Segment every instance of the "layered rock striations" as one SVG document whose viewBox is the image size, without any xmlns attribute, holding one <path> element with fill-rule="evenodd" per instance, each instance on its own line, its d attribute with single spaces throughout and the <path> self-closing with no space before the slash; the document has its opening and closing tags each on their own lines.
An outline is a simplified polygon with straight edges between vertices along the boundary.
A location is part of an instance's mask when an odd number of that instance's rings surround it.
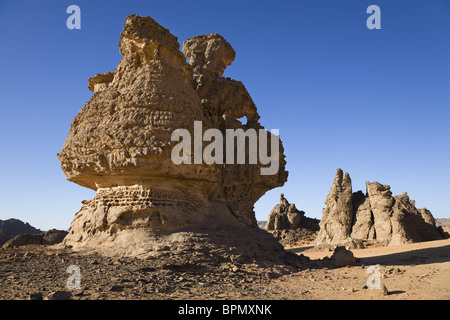
<svg viewBox="0 0 450 320">
<path fill-rule="evenodd" d="M 187 255 L 193 259 L 197 256 L 239 257 L 245 260 L 278 261 L 291 258 L 272 237 L 257 227 L 253 205 L 267 190 L 284 185 L 287 178 L 282 144 L 275 152 L 280 168 L 274 175 L 261 175 L 262 164 L 209 164 L 196 162 L 193 154 L 182 154 L 192 160 L 189 164 L 175 164 L 171 157 L 172 149 L 178 142 L 172 140 L 173 131 L 184 128 L 194 137 L 194 121 L 201 121 L 202 129 L 217 128 L 225 135 L 227 129 L 262 129 L 256 108 L 250 96 L 241 82 L 222 77 L 225 68 L 233 61 L 235 53 L 230 44 L 219 34 L 203 35 L 184 41 L 182 54 L 177 38 L 151 18 L 132 15 L 127 18 L 119 41 L 120 53 L 124 56 L 115 71 L 97 75 L 89 80 L 89 87 L 94 93 L 89 102 L 81 109 L 72 122 L 68 137 L 58 157 L 68 180 L 96 191 L 94 199 L 84 202 L 81 210 L 76 214 L 64 243 L 75 248 L 92 248 L 113 254 L 154 257 Z M 270 143 L 275 136 L 264 130 L 270 151 Z M 248 121 L 244 124 L 237 119 L 246 116 Z M 247 144 L 245 151 L 248 157 L 250 151 Z"/>
<path fill-rule="evenodd" d="M 436 227 L 434 219 L 430 211 L 426 209 L 416 209 L 414 200 L 410 200 L 406 192 L 398 196 L 392 196 L 389 185 L 383 185 L 377 182 L 367 182 L 365 195 L 362 191 L 352 192 L 351 180 L 347 172 L 345 175 L 341 169 L 337 169 L 333 183 L 325 202 L 326 206 L 323 210 L 323 217 L 320 223 L 320 230 L 316 240 L 316 248 L 331 248 L 344 245 L 352 247 L 376 243 L 383 245 L 395 245 L 410 242 L 417 242 L 443 239 L 446 235 L 441 228 Z"/>
</svg>

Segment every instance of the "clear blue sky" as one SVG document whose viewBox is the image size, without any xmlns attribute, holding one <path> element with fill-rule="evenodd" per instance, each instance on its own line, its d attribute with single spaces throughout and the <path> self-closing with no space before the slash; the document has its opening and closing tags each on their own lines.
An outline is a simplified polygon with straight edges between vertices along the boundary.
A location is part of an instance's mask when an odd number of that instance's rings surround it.
<svg viewBox="0 0 450 320">
<path fill-rule="evenodd" d="M 255 206 L 257 220 L 265 220 L 282 193 L 309 217 L 321 218 L 323 205 L 337 167 L 350 173 L 354 190 L 365 189 L 366 180 L 391 185 L 394 195 L 407 191 L 418 207 L 428 207 L 437 218 L 450 217 L 449 201 L 450 197 L 450 0 L 394 1 L 367 0 L 249 1 L 238 0 L 218 1 L 94 1 L 78 0 L 38 1 L 0 0 L 0 219 L 18 218 L 44 230 L 51 228 L 67 229 L 84 199 L 92 199 L 94 192 L 67 181 L 56 156 L 66 139 L 72 119 L 93 94 L 87 88 L 88 78 L 96 74 L 114 70 L 120 60 L 118 41 L 126 16 L 133 14 L 152 17 L 178 37 L 180 43 L 192 36 L 214 32 L 222 34 L 237 51 L 236 59 L 224 75 L 242 81 L 258 106 L 262 124 L 268 129 L 279 129 L 285 149 L 289 178 L 285 186 L 268 192 Z M 366 28 L 367 7 L 373 3 L 381 8 L 381 30 L 370 30 Z M 66 9 L 71 3 L 81 7 L 81 30 L 68 30 Z"/>
</svg>

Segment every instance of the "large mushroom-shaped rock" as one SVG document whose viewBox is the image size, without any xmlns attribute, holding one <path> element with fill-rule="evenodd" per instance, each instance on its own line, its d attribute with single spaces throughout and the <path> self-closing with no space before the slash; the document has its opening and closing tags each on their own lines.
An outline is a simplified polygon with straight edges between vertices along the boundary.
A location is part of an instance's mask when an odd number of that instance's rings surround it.
<svg viewBox="0 0 450 320">
<path fill-rule="evenodd" d="M 257 121 L 259 117 L 250 96 L 241 83 L 221 77 L 225 68 L 234 58 L 234 49 L 218 34 L 192 38 L 185 42 L 184 51 L 191 60 L 189 65 L 180 50 L 177 38 L 151 18 L 132 15 L 127 18 L 119 43 L 122 59 L 114 72 L 96 76 L 90 79 L 90 87 L 95 93 L 73 120 L 68 137 L 58 157 L 68 180 L 96 191 L 94 199 L 84 202 L 76 216 L 63 243 L 76 249 L 94 249 L 109 254 L 155 257 L 169 256 L 188 259 L 236 259 L 240 257 L 244 260 L 275 263 L 298 262 L 297 258 L 287 252 L 269 235 L 257 227 L 253 205 L 268 190 L 283 185 L 287 179 L 282 143 L 274 144 L 279 138 L 265 130 Z M 228 129 L 254 130 L 259 133 L 256 142 L 259 146 L 267 144 L 267 151 L 278 166 L 272 174 L 260 174 L 269 163 L 236 164 L 217 161 L 210 163 L 199 161 L 197 152 L 206 146 L 205 139 L 198 145 L 195 140 L 198 134 L 198 123 L 202 131 L 216 127 L 224 136 Z M 183 148 L 178 154 L 183 161 L 173 161 L 175 147 L 187 135 L 194 138 L 194 152 Z M 244 115 L 252 117 L 245 127 L 237 118 Z M 253 151 L 247 143 L 244 150 L 247 160 Z"/>
</svg>

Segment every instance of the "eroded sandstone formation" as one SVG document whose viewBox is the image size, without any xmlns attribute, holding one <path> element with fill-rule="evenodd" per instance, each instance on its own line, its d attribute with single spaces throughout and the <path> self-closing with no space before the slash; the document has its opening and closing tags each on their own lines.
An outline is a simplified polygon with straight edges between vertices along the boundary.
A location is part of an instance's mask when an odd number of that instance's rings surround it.
<svg viewBox="0 0 450 320">
<path fill-rule="evenodd" d="M 296 258 L 286 253 L 272 237 L 257 227 L 253 205 L 268 190 L 283 185 L 287 179 L 282 144 L 276 152 L 279 162 L 279 171 L 273 175 L 261 175 L 260 170 L 263 164 L 181 164 L 175 164 L 171 159 L 171 150 L 176 143 L 170 139 L 175 129 L 187 129 L 193 137 L 194 121 L 202 121 L 203 130 L 216 127 L 225 134 L 225 129 L 262 129 L 256 107 L 244 86 L 241 82 L 222 77 L 224 70 L 234 59 L 235 53 L 230 44 L 220 35 L 214 34 L 198 36 L 184 41 L 182 54 L 177 38 L 151 18 L 132 15 L 127 18 L 118 44 L 123 57 L 115 71 L 97 75 L 89 80 L 89 88 L 95 93 L 73 120 L 68 137 L 58 157 L 68 180 L 96 191 L 94 199 L 84 202 L 81 210 L 76 214 L 64 243 L 76 249 L 90 248 L 113 254 L 152 257 L 172 256 L 195 260 L 198 256 L 240 260 L 277 262 Z M 268 145 L 274 136 L 265 130 Z M 248 120 L 245 124 L 237 119 L 245 116 Z"/>
<path fill-rule="evenodd" d="M 306 217 L 304 211 L 299 211 L 294 204 L 289 203 L 282 193 L 280 199 L 280 203 L 275 206 L 271 211 L 269 215 L 265 230 L 272 234 L 282 245 L 293 245 L 303 243 L 308 243 L 314 240 L 319 229 L 319 220 L 307 217 Z"/>
<path fill-rule="evenodd" d="M 331 248 L 344 245 L 348 247 L 362 246 L 368 244 L 395 245 L 410 242 L 418 242 L 442 239 L 446 236 L 442 229 L 437 227 L 430 211 L 425 208 L 417 209 L 414 201 L 410 200 L 406 192 L 398 196 L 392 196 L 389 185 L 383 185 L 377 182 L 366 182 L 366 195 L 362 191 L 352 192 L 352 186 L 350 176 L 337 168 L 334 180 L 329 193 L 325 201 L 326 206 L 323 210 L 323 217 L 320 223 L 320 230 L 316 240 L 316 247 L 321 248 Z"/>
</svg>

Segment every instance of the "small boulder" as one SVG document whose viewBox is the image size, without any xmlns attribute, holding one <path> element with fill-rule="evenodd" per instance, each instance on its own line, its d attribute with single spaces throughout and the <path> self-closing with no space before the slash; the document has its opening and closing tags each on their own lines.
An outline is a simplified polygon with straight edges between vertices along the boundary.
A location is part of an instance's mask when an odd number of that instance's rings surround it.
<svg viewBox="0 0 450 320">
<path fill-rule="evenodd" d="M 332 256 L 330 258 L 332 261 L 334 266 L 337 267 L 342 267 L 356 265 L 356 260 L 352 252 L 344 247 L 342 246 L 338 246 L 334 251 Z"/>
<path fill-rule="evenodd" d="M 33 300 L 34 301 L 39 300 L 43 300 L 43 296 L 42 293 L 38 292 L 39 293 L 31 293 L 29 296 L 29 300 Z"/>
<path fill-rule="evenodd" d="M 72 293 L 71 293 L 67 291 L 58 291 L 54 292 L 48 296 L 48 300 L 70 300 L 71 296 L 72 298 Z"/>
</svg>

